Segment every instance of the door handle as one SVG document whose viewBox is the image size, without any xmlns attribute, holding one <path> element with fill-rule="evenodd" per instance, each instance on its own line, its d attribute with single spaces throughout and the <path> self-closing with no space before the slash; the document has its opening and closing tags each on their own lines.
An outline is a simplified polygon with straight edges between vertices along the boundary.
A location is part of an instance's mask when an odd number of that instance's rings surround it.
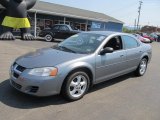
<svg viewBox="0 0 160 120">
<path fill-rule="evenodd" d="M 138 51 L 141 53 L 142 53 L 142 51 Z"/>
<path fill-rule="evenodd" d="M 124 57 L 124 55 L 120 55 L 120 57 Z"/>
</svg>

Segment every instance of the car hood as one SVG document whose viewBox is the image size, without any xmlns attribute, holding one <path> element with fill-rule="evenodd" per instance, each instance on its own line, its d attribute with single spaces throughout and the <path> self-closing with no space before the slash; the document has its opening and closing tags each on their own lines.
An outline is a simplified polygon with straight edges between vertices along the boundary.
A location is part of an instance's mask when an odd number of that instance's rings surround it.
<svg viewBox="0 0 160 120">
<path fill-rule="evenodd" d="M 81 57 L 86 56 L 83 54 L 79 54 L 67 52 L 58 50 L 51 48 L 44 48 L 46 49 L 42 49 L 35 51 L 37 52 L 32 52 L 24 55 L 16 59 L 16 62 L 17 64 L 27 68 L 33 68 L 46 67 L 50 67 L 54 66 L 53 67 L 57 65 L 71 60 L 80 58 Z"/>
</svg>

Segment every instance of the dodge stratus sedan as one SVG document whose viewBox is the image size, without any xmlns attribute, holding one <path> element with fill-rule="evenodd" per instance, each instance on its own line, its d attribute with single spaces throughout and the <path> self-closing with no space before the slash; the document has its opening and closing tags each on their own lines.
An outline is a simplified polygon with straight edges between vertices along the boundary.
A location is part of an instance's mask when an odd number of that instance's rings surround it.
<svg viewBox="0 0 160 120">
<path fill-rule="evenodd" d="M 66 98 L 71 101 L 77 100 L 83 97 L 87 91 L 92 85 L 132 72 L 139 76 L 143 76 L 146 72 L 147 66 L 151 59 L 152 51 L 150 45 L 142 43 L 133 36 L 129 34 L 109 32 L 105 31 L 96 31 L 92 32 L 85 32 L 74 35 L 57 45 L 50 48 L 44 48 L 17 58 L 11 67 L 10 74 L 10 83 L 13 87 L 22 92 L 28 94 L 36 96 L 48 96 L 62 93 L 61 94 Z"/>
</svg>

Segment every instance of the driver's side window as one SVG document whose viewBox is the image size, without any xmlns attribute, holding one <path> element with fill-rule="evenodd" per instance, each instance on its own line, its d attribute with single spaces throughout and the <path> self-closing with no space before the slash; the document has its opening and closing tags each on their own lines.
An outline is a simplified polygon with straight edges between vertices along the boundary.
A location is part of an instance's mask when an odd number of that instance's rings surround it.
<svg viewBox="0 0 160 120">
<path fill-rule="evenodd" d="M 106 47 L 110 47 L 114 49 L 114 51 L 120 50 L 124 48 L 123 47 L 122 41 L 120 36 L 116 36 L 112 38 L 104 45 L 103 49 L 104 48 L 105 50 Z"/>
</svg>

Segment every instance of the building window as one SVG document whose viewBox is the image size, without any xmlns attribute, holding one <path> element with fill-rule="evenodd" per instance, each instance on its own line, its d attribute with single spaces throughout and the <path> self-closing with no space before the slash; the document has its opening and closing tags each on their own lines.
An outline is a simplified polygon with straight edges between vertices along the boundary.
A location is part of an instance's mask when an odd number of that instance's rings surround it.
<svg viewBox="0 0 160 120">
<path fill-rule="evenodd" d="M 91 28 L 96 29 L 100 29 L 101 27 L 101 23 L 97 22 L 92 22 L 92 24 Z"/>
</svg>

